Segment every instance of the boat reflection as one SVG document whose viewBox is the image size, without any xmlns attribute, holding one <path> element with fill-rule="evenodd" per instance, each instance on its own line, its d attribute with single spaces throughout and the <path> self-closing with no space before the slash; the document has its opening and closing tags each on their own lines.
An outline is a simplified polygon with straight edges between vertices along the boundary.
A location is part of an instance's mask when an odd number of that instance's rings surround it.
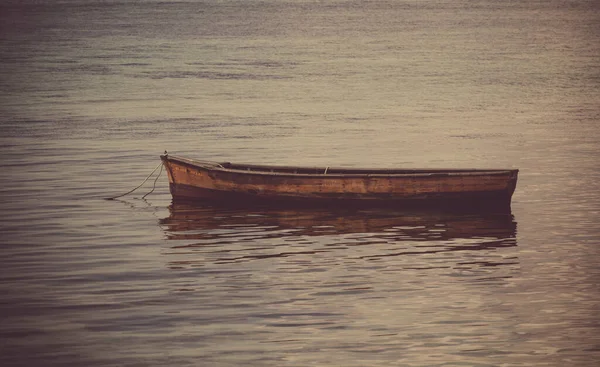
<svg viewBox="0 0 600 367">
<path fill-rule="evenodd" d="M 238 208 L 203 205 L 195 205 L 173 203 L 169 208 L 169 216 L 159 221 L 169 240 L 207 240 L 233 236 L 239 234 L 252 232 L 259 237 L 261 233 L 266 237 L 307 236 L 315 236 L 360 233 L 389 238 L 394 235 L 401 239 L 424 240 L 443 240 L 481 238 L 514 239 L 516 235 L 516 223 L 510 211 L 506 212 L 475 213 L 451 211 L 415 210 L 405 211 L 383 208 L 355 210 L 341 209 L 306 208 L 288 209 L 258 208 Z"/>
<path fill-rule="evenodd" d="M 363 267 L 372 260 L 394 264 L 393 269 L 419 269 L 448 268 L 463 272 L 470 269 L 479 273 L 481 268 L 496 269 L 492 277 L 499 279 L 510 275 L 498 275 L 498 265 L 514 265 L 516 253 L 497 250 L 516 246 L 516 224 L 510 212 L 473 213 L 423 210 L 402 211 L 382 208 L 357 210 L 339 209 L 309 209 L 239 208 L 203 205 L 172 204 L 169 208 L 170 214 L 159 222 L 172 245 L 162 253 L 169 258 L 167 267 L 174 269 L 193 267 L 209 268 L 229 264 L 239 264 L 251 261 L 276 261 L 284 269 L 302 271 L 309 269 L 319 269 L 341 261 Z"/>
</svg>

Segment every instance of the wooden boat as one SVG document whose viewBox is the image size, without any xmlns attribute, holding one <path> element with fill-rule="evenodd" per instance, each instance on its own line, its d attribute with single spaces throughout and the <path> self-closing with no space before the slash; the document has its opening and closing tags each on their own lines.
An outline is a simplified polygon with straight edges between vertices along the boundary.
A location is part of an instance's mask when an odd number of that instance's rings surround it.
<svg viewBox="0 0 600 367">
<path fill-rule="evenodd" d="M 221 163 L 191 159 L 164 154 L 160 156 L 168 175 L 173 201 L 188 200 L 208 200 L 232 203 L 258 202 L 279 205 L 302 204 L 382 205 L 439 205 L 446 204 L 483 207 L 494 206 L 510 206 L 511 197 L 516 187 L 518 169 L 380 169 L 272 166 L 247 164 Z"/>
</svg>

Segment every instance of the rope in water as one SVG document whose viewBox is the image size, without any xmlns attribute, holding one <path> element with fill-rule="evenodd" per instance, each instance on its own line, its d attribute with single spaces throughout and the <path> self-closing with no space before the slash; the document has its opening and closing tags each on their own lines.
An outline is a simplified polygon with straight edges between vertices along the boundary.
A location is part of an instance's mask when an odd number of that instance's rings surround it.
<svg viewBox="0 0 600 367">
<path fill-rule="evenodd" d="M 142 195 L 142 199 L 146 199 L 144 198 L 149 195 L 154 191 L 156 187 L 156 183 L 162 172 L 163 168 L 162 162 L 160 168 L 160 169 L 158 174 L 153 183 L 153 187 L 151 191 L 147 193 L 143 196 Z"/>
<path fill-rule="evenodd" d="M 146 178 L 142 183 L 133 189 L 121 195 L 110 197 L 105 198 L 105 200 L 113 200 L 127 195 L 133 192 L 141 187 L 154 173 L 158 168 L 163 166 L 162 165 L 162 161 Z M 161 170 L 156 178 L 154 182 L 154 186 L 156 182 L 160 176 L 161 171 L 162 173 L 162 168 L 161 169 Z M 154 191 L 155 185 L 151 192 L 145 195 L 144 196 L 143 198 L 149 194 Z"/>
</svg>

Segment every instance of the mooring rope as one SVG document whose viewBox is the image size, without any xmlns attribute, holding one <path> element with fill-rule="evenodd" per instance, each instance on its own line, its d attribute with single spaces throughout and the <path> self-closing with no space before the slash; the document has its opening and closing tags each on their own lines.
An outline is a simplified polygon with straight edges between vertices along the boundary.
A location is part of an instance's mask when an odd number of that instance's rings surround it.
<svg viewBox="0 0 600 367">
<path fill-rule="evenodd" d="M 158 174 L 153 183 L 153 187 L 151 191 L 147 193 L 143 196 L 142 195 L 142 199 L 146 199 L 144 198 L 149 195 L 154 191 L 156 187 L 156 183 L 158 179 L 161 175 L 163 168 L 163 166 L 161 162 L 161 167 Z"/>
<path fill-rule="evenodd" d="M 133 189 L 121 195 L 110 197 L 105 198 L 105 200 L 113 200 L 127 195 L 133 192 L 141 187 L 154 173 L 157 169 L 163 165 L 162 162 L 146 177 L 142 183 Z M 160 173 L 159 172 L 159 176 L 155 179 L 154 183 L 155 185 L 158 178 L 158 177 L 160 177 Z M 151 192 L 155 190 L 153 188 Z M 145 195 L 144 196 L 144 197 L 149 194 L 149 193 Z M 162 168 L 161 171 L 159 171 L 162 172 Z"/>
</svg>

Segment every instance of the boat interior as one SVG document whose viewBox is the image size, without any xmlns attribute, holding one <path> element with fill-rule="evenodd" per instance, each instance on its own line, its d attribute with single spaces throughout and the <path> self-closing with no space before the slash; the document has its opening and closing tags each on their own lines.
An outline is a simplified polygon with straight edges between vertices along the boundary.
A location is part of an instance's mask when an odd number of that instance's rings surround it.
<svg viewBox="0 0 600 367">
<path fill-rule="evenodd" d="M 381 174 L 385 175 L 394 174 L 443 174 L 447 173 L 488 172 L 496 170 L 453 169 L 377 169 L 355 168 L 323 167 L 301 167 L 279 166 L 249 165 L 251 164 L 234 164 L 229 162 L 219 163 L 220 167 L 227 169 L 254 172 L 293 174 Z"/>
<path fill-rule="evenodd" d="M 242 164 L 227 162 L 220 162 L 222 163 L 170 156 L 163 156 L 163 159 L 167 159 L 180 162 L 194 167 L 201 167 L 205 169 L 222 169 L 249 172 L 269 174 L 284 174 L 325 175 L 329 174 L 334 175 L 388 175 L 411 174 L 441 175 L 454 174 L 504 174 L 508 172 L 518 170 L 504 169 L 397 169 L 375 168 L 352 168 L 330 167 L 309 167 L 287 166 L 265 165 Z"/>
</svg>

